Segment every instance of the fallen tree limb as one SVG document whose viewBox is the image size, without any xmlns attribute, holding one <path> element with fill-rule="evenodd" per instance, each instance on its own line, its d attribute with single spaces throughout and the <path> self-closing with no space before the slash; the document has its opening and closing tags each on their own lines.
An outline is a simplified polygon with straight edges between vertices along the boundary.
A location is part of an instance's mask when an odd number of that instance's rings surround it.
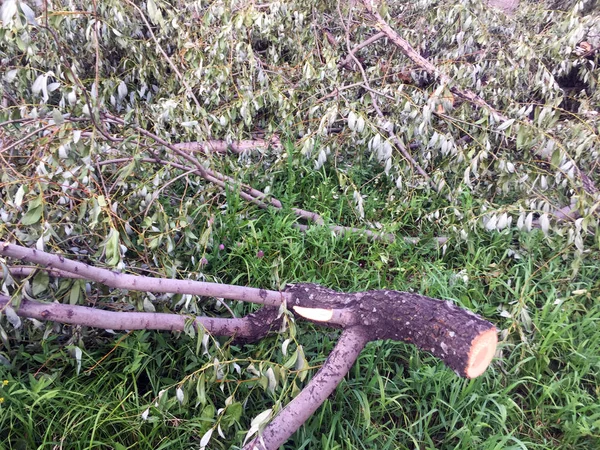
<svg viewBox="0 0 600 450">
<path fill-rule="evenodd" d="M 154 158 L 142 158 L 138 161 L 163 165 L 169 165 L 178 169 L 190 171 L 210 182 L 224 189 L 229 185 L 232 186 L 240 185 L 240 190 L 239 195 L 243 199 L 258 206 L 260 208 L 265 209 L 272 207 L 279 209 L 283 209 L 283 203 L 275 198 L 268 196 L 262 192 L 249 186 L 238 183 L 232 178 L 221 174 L 218 172 L 205 168 L 201 171 L 173 161 L 163 159 L 157 156 Z M 335 225 L 328 226 L 332 232 L 339 235 L 347 233 L 362 234 L 374 240 L 382 240 L 390 242 L 394 242 L 395 238 L 394 234 L 365 229 Z M 323 226 L 325 225 L 323 218 L 317 213 L 297 208 L 291 208 L 292 212 L 298 217 Z M 132 158 L 119 158 L 119 159 L 100 161 L 97 163 L 101 166 L 111 164 L 118 164 L 132 161 Z M 306 231 L 308 226 L 300 224 L 296 224 L 297 228 Z"/>
<path fill-rule="evenodd" d="M 418 172 L 429 184 L 435 191 L 439 190 L 431 178 L 422 168 L 409 152 L 403 143 L 391 129 L 386 130 L 392 141 L 404 158 L 408 161 L 412 168 Z M 370 87 L 368 77 L 360 61 L 356 57 L 350 47 L 350 32 L 346 24 L 338 1 L 338 15 L 345 31 L 345 39 L 350 58 L 353 60 L 360 71 L 365 85 L 369 90 L 374 91 Z M 385 120 L 385 117 L 378 104 L 377 98 L 372 95 L 371 100 L 372 104 L 376 112 L 380 119 Z M 385 31 L 380 33 L 385 35 Z"/>
<path fill-rule="evenodd" d="M 265 337 L 274 325 L 278 316 L 278 308 L 264 308 L 253 314 L 248 315 L 242 318 L 214 318 L 201 316 L 193 317 L 179 314 L 140 312 L 122 312 L 103 310 L 98 308 L 57 303 L 48 303 L 22 299 L 16 312 L 21 317 L 104 329 L 119 330 L 154 330 L 183 331 L 187 321 L 192 321 L 195 328 L 200 325 L 207 331 L 216 336 L 230 336 L 247 341 L 255 341 Z M 10 304 L 11 300 L 8 296 L 0 294 L 0 312 Z"/>
<path fill-rule="evenodd" d="M 455 86 L 452 79 L 428 60 L 422 56 L 387 23 L 371 3 L 371 0 L 362 0 L 365 7 L 368 12 L 376 22 L 377 26 L 402 52 L 406 56 L 440 82 L 448 87 L 452 93 L 478 106 L 487 110 L 494 115 L 497 120 L 505 121 L 509 118 L 501 113 L 472 91 Z"/>
<path fill-rule="evenodd" d="M 496 331 L 492 324 L 448 301 L 444 302 L 417 294 L 387 290 L 368 291 L 349 294 L 339 292 L 317 285 L 304 283 L 289 285 L 284 292 L 232 285 L 186 280 L 165 279 L 125 274 L 92 266 L 56 255 L 0 241 L 0 255 L 38 264 L 47 269 L 56 269 L 76 274 L 109 287 L 139 291 L 185 294 L 226 298 L 272 306 L 279 306 L 284 303 L 299 316 L 318 324 L 344 328 L 360 326 L 368 328 L 370 340 L 389 339 L 400 340 L 414 344 L 440 358 L 461 376 L 472 378 L 481 375 L 492 359 L 496 343 Z"/>
<path fill-rule="evenodd" d="M 261 304 L 269 306 L 279 306 L 285 298 L 281 292 L 254 288 L 190 280 L 180 280 L 131 275 L 96 267 L 90 266 L 82 262 L 71 260 L 61 256 L 0 241 L 0 255 L 6 256 L 28 262 L 38 264 L 45 268 L 62 270 L 114 288 L 151 292 L 186 294 L 233 299 Z"/>
<path fill-rule="evenodd" d="M 318 325 L 344 329 L 342 336 L 323 367 L 305 388 L 245 449 L 274 450 L 289 438 L 322 403 L 346 374 L 367 342 L 374 340 L 389 339 L 411 343 L 441 359 L 461 377 L 472 378 L 482 375 L 494 356 L 497 342 L 497 330 L 491 323 L 474 314 L 451 303 L 412 293 L 389 290 L 379 290 L 351 293 L 341 293 L 318 285 L 303 283 L 288 285 L 284 292 L 237 286 L 182 280 L 163 279 L 123 274 L 91 266 L 59 256 L 0 241 L 0 255 L 40 264 L 46 269 L 65 271 L 116 288 L 157 292 L 188 293 L 198 295 L 215 296 L 271 305 L 241 319 L 195 317 L 173 314 L 101 311 L 95 308 L 56 303 L 44 303 L 22 298 L 16 310 L 18 316 L 109 329 L 138 329 L 183 330 L 189 319 L 197 328 L 200 324 L 211 333 L 251 341 L 260 339 L 279 325 L 281 320 L 279 306 L 284 302 L 295 315 Z M 11 298 L 0 294 L 0 312 L 11 306 Z"/>
</svg>

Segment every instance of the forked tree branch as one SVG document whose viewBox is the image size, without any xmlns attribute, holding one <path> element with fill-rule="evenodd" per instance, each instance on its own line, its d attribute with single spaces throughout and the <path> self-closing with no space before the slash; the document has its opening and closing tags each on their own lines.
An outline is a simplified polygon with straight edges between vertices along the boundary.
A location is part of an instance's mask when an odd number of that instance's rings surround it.
<svg viewBox="0 0 600 450">
<path fill-rule="evenodd" d="M 73 273 L 108 286 L 129 290 L 211 296 L 263 304 L 269 306 L 280 306 L 283 302 L 298 316 L 324 326 L 331 326 L 345 329 L 359 326 L 368 329 L 370 340 L 390 339 L 408 342 L 433 353 L 461 376 L 472 378 L 480 375 L 487 368 L 494 354 L 497 341 L 496 330 L 492 324 L 476 315 L 449 302 L 444 302 L 417 294 L 388 290 L 380 290 L 352 293 L 341 293 L 318 285 L 303 283 L 289 285 L 283 292 L 239 286 L 186 280 L 165 279 L 125 274 L 91 266 L 56 255 L 0 241 L 0 255 L 38 264 L 47 269 L 57 269 Z"/>
<path fill-rule="evenodd" d="M 193 317 L 173 314 L 118 312 L 103 311 L 94 308 L 56 303 L 43 303 L 22 298 L 16 313 L 23 317 L 110 329 L 144 329 L 183 330 L 189 320 L 196 327 L 201 325 L 212 334 L 230 336 L 249 341 L 260 339 L 272 330 L 281 320 L 278 306 L 284 303 L 299 318 L 303 318 L 319 325 L 344 329 L 339 342 L 321 369 L 303 390 L 245 449 L 274 450 L 287 440 L 323 402 L 346 374 L 367 342 L 372 340 L 391 339 L 411 343 L 441 359 L 460 376 L 470 378 L 482 375 L 494 356 L 497 342 L 496 328 L 490 323 L 469 311 L 452 304 L 413 293 L 384 290 L 350 293 L 342 293 L 317 285 L 304 283 L 288 285 L 284 292 L 186 280 L 163 279 L 123 274 L 91 266 L 56 255 L 0 241 L 0 255 L 40 264 L 46 269 L 68 272 L 113 287 L 132 290 L 181 293 L 221 297 L 271 305 L 240 319 Z M 9 297 L 0 294 L 0 313 L 12 304 Z"/>
</svg>

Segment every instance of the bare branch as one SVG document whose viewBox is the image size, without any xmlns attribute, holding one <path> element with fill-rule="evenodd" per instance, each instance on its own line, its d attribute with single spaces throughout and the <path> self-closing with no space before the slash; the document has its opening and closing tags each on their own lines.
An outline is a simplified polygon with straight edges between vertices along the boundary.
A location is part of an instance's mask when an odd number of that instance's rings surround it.
<svg viewBox="0 0 600 450">
<path fill-rule="evenodd" d="M 317 373 L 299 394 L 271 421 L 257 438 L 244 446 L 244 450 L 276 450 L 310 417 L 335 389 L 353 365 L 361 351 L 369 340 L 368 334 L 363 327 L 353 327 L 345 330 L 341 335 L 335 347 L 328 357 L 325 363 Z"/>
<path fill-rule="evenodd" d="M 111 312 L 89 307 L 21 300 L 17 313 L 23 317 L 110 329 L 139 329 L 184 330 L 187 320 L 192 320 L 196 327 L 200 324 L 211 333 L 251 340 L 259 339 L 272 330 L 279 317 L 277 306 L 285 301 L 298 316 L 320 325 L 345 328 L 339 341 L 323 366 L 298 396 L 284 408 L 266 428 L 243 449 L 275 450 L 287 440 L 316 410 L 334 390 L 353 364 L 368 341 L 386 339 L 400 340 L 411 343 L 441 359 L 460 376 L 472 378 L 482 375 L 494 357 L 497 341 L 497 331 L 493 325 L 480 317 L 449 302 L 444 302 L 417 294 L 387 290 L 368 291 L 349 294 L 337 292 L 321 286 L 305 283 L 290 285 L 282 292 L 185 280 L 170 280 L 123 274 L 93 267 L 55 255 L 0 241 L 0 255 L 37 263 L 51 270 L 67 271 L 112 287 L 146 291 L 187 293 L 237 299 L 272 305 L 241 319 L 231 319 L 200 317 L 187 318 L 183 315 L 150 313 Z M 0 311 L 10 305 L 11 298 L 0 294 Z"/>
<path fill-rule="evenodd" d="M 369 338 L 373 340 L 387 339 L 402 340 L 416 345 L 440 358 L 461 376 L 472 378 L 483 373 L 492 360 L 497 343 L 496 330 L 492 324 L 478 316 L 449 302 L 444 302 L 417 294 L 387 290 L 368 291 L 350 294 L 337 292 L 321 286 L 305 283 L 290 285 L 282 292 L 246 287 L 185 280 L 164 279 L 124 274 L 94 267 L 56 255 L 0 241 L 0 255 L 16 258 L 41 265 L 47 268 L 64 270 L 111 287 L 150 292 L 165 292 L 220 297 L 264 304 L 270 306 L 280 306 L 284 301 L 298 315 L 321 325 L 349 328 L 360 326 L 368 329 Z"/>
<path fill-rule="evenodd" d="M 186 294 L 224 298 L 257 303 L 269 306 L 278 306 L 287 299 L 287 295 L 282 292 L 239 286 L 189 280 L 165 279 L 125 274 L 105 269 L 90 266 L 84 263 L 67 259 L 65 257 L 0 241 L 0 255 L 6 256 L 41 265 L 46 268 L 64 270 L 110 287 L 137 291 L 171 293 Z"/>
<path fill-rule="evenodd" d="M 108 311 L 90 307 L 56 303 L 46 303 L 22 299 L 16 312 L 21 317 L 47 321 L 53 321 L 68 324 L 87 326 L 103 329 L 120 330 L 158 330 L 183 331 L 187 321 L 193 320 L 196 328 L 200 325 L 210 333 L 217 336 L 232 336 L 246 340 L 258 340 L 264 337 L 275 323 L 277 316 L 277 308 L 268 308 L 242 318 L 214 318 L 199 316 L 195 317 L 168 313 L 126 312 Z M 11 302 L 10 297 L 0 294 L 0 312 Z"/>
</svg>

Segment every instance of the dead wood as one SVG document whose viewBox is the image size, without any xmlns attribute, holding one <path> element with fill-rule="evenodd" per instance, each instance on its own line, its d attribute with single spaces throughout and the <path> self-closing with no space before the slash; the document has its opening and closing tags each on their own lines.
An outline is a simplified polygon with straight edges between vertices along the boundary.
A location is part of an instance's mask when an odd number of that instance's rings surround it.
<svg viewBox="0 0 600 450">
<path fill-rule="evenodd" d="M 297 397 L 285 407 L 265 429 L 245 449 L 275 450 L 292 435 L 335 389 L 352 365 L 367 342 L 374 340 L 389 339 L 411 343 L 441 359 L 461 377 L 473 378 L 482 375 L 494 356 L 497 342 L 497 331 L 493 325 L 475 314 L 448 301 L 443 301 L 413 293 L 390 290 L 379 290 L 351 293 L 342 293 L 314 284 L 302 283 L 289 285 L 283 292 L 229 285 L 131 275 L 94 267 L 56 255 L 0 241 L 0 255 L 40 265 L 52 275 L 68 273 L 112 287 L 121 289 L 156 292 L 186 293 L 204 296 L 215 296 L 269 305 L 257 312 L 242 318 L 216 318 L 157 313 L 108 311 L 90 307 L 57 303 L 45 303 L 24 298 L 14 304 L 15 313 L 22 317 L 115 330 L 149 329 L 164 330 L 184 330 L 187 324 L 202 328 L 215 335 L 230 336 L 244 342 L 257 341 L 281 326 L 283 307 L 289 308 L 295 315 L 321 326 L 340 328 L 344 330 L 335 348 L 319 371 Z M 0 312 L 13 307 L 11 298 L 0 294 Z"/>
</svg>

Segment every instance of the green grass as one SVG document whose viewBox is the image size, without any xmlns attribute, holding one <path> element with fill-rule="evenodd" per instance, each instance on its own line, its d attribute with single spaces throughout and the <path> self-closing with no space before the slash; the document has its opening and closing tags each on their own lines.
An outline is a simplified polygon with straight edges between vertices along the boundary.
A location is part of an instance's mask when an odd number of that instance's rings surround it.
<svg viewBox="0 0 600 450">
<path fill-rule="evenodd" d="M 225 209 L 206 203 L 195 209 L 194 235 L 200 236 L 211 213 L 215 215 L 211 245 L 204 246 L 206 279 L 273 289 L 293 281 L 314 282 L 345 291 L 385 288 L 416 291 L 433 297 L 453 299 L 493 321 L 501 331 L 500 356 L 480 379 L 462 380 L 438 360 L 401 342 L 371 342 L 333 395 L 284 446 L 289 449 L 600 449 L 600 263 L 597 251 L 577 256 L 560 236 L 544 237 L 541 232 L 526 234 L 513 229 L 494 234 L 472 229 L 467 242 L 452 238 L 444 250 L 428 238 L 444 232 L 441 222 L 420 220 L 425 213 L 446 208 L 445 200 L 416 193 L 407 199 L 393 199 L 386 181 L 354 169 L 345 172 L 346 182 L 362 186 L 367 220 L 379 221 L 400 236 L 422 236 L 422 244 L 371 242 L 357 235 L 335 237 L 325 228 L 314 227 L 304 234 L 293 228 L 294 218 L 290 211 L 263 211 L 236 200 L 234 191 L 220 198 L 228 203 Z M 213 434 L 210 449 L 239 448 L 252 418 L 268 408 L 283 406 L 311 377 L 333 347 L 339 332 L 299 322 L 281 334 L 247 346 L 226 340 L 159 332 L 108 333 L 61 326 L 25 327 L 6 336 L 1 353 L 11 362 L 0 366 L 0 380 L 8 381 L 0 389 L 0 447 L 8 449 L 63 448 L 83 449 L 108 448 L 195 449 L 204 433 L 219 423 L 226 439 Z M 286 203 L 321 212 L 332 223 L 357 224 L 351 190 L 343 192 L 337 172 L 327 167 L 317 172 L 284 163 L 274 172 L 276 195 Z M 190 257 L 198 248 L 181 245 L 175 258 L 160 247 L 151 253 L 160 262 L 180 273 L 197 270 Z M 198 301 L 198 309 L 207 314 L 227 314 L 215 301 Z M 296 367 L 290 359 L 301 344 L 307 363 Z M 270 367 L 277 376 L 277 388 L 269 391 L 264 374 Z M 80 372 L 70 352 L 76 344 L 84 349 Z M 231 302 L 234 313 L 242 315 L 257 307 Z M 132 254 L 144 255 L 148 250 L 133 240 Z M 171 311 L 179 296 L 156 307 Z M 183 405 L 175 397 L 177 386 L 184 391 Z M 290 338 L 287 356 L 280 348 Z M 149 408 L 147 421 L 140 416 Z"/>
</svg>

